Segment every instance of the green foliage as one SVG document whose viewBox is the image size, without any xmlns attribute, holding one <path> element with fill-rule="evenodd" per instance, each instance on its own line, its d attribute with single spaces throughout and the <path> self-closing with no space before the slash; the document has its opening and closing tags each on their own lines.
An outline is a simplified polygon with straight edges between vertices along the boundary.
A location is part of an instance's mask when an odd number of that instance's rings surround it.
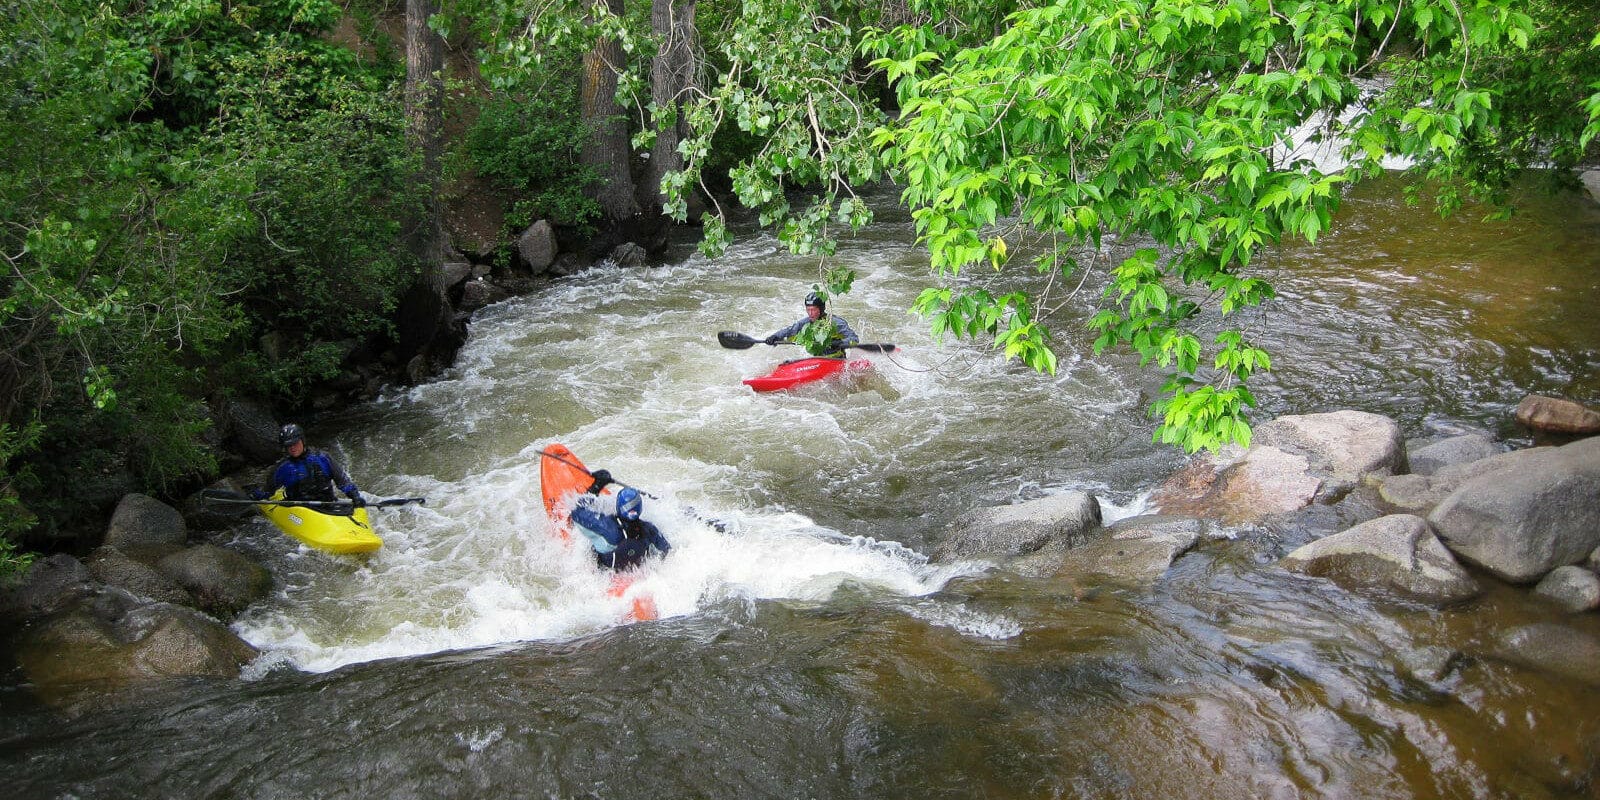
<svg viewBox="0 0 1600 800">
<path fill-rule="evenodd" d="M 0 289 L 0 379 L 11 391 L 0 399 L 0 533 L 13 538 L 35 524 L 57 529 L 85 509 L 86 486 L 102 482 L 110 490 L 176 491 L 215 469 L 203 396 L 268 384 L 274 392 L 290 393 L 312 373 L 329 374 L 328 342 L 383 331 L 398 292 L 416 275 L 416 265 L 401 253 L 399 219 L 415 219 L 419 201 L 404 145 L 393 63 L 368 68 L 351 53 L 317 38 L 337 20 L 341 9 L 327 0 L 268 0 L 247 6 L 185 0 L 157 4 L 63 0 L 19 5 L 0 16 L 0 134 L 8 153 L 0 174 L 0 247 L 10 279 Z M 304 371 L 288 360 L 267 365 L 257 351 L 259 333 L 288 327 L 316 365 Z"/>
<path fill-rule="evenodd" d="M 585 189 L 598 180 L 592 169 L 579 165 L 578 156 L 585 137 L 572 86 L 551 80 L 537 90 L 492 94 L 478 102 L 477 119 L 462 140 L 462 154 L 468 167 L 519 198 L 507 218 L 508 225 L 520 229 L 543 217 L 555 224 L 584 228 L 601 214 L 599 205 L 585 195 Z"/>
</svg>

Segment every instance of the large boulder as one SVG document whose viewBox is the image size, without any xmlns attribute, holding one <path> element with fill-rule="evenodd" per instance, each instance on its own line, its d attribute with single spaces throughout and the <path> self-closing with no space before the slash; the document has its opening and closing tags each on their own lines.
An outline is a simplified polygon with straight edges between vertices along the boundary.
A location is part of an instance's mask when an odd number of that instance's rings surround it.
<svg viewBox="0 0 1600 800">
<path fill-rule="evenodd" d="M 1366 522 L 1298 548 L 1281 561 L 1286 568 L 1306 574 L 1329 578 L 1343 586 L 1392 590 L 1411 598 L 1441 606 L 1468 600 L 1481 593 L 1481 588 L 1437 538 L 1425 519 L 1411 515 L 1392 515 Z"/>
<path fill-rule="evenodd" d="M 234 677 L 258 652 L 221 623 L 197 611 L 169 604 L 142 605 L 126 593 L 110 590 L 79 602 L 76 606 L 34 624 L 17 637 L 16 658 L 28 682 L 47 700 L 62 699 L 84 690 L 116 690 L 153 679 L 197 676 Z"/>
<path fill-rule="evenodd" d="M 271 575 L 264 567 L 235 552 L 210 544 L 201 544 L 161 558 L 157 566 L 161 573 L 173 579 L 194 597 L 200 609 L 224 619 L 230 618 L 253 602 L 265 596 L 271 589 Z"/>
<path fill-rule="evenodd" d="M 1590 611 L 1600 607 L 1600 577 L 1583 567 L 1570 565 L 1557 568 L 1545 576 L 1534 589 L 1534 593 L 1550 600 L 1569 611 L 1576 612 Z"/>
<path fill-rule="evenodd" d="M 1079 579 L 1092 579 L 1132 585 L 1148 585 L 1160 579 L 1178 557 L 1189 550 L 1210 531 L 1210 523 L 1194 518 L 1154 515 L 1143 515 L 1120 520 L 1096 534 L 1091 541 L 1062 553 L 1049 552 L 1036 554 L 1019 563 L 1019 572 L 1026 574 L 1044 572 L 1044 567 L 1057 576 Z"/>
<path fill-rule="evenodd" d="M 1519 404 L 1515 413 L 1516 420 L 1530 430 L 1556 434 L 1586 436 L 1600 433 L 1600 413 L 1574 401 L 1538 395 L 1528 395 Z"/>
<path fill-rule="evenodd" d="M 1380 498 L 1400 513 L 1410 513 L 1425 516 L 1466 483 L 1481 476 L 1508 470 L 1515 471 L 1543 461 L 1554 448 L 1536 447 L 1503 453 L 1475 460 L 1440 467 L 1431 475 L 1405 475 L 1375 476 L 1372 480 L 1378 487 Z"/>
<path fill-rule="evenodd" d="M 1313 502 L 1334 503 L 1349 493 L 1365 475 L 1387 475 L 1404 470 L 1406 459 L 1398 422 L 1380 415 L 1348 410 L 1331 413 L 1282 417 L 1257 427 L 1250 448 L 1241 454 L 1236 449 L 1226 449 L 1214 457 L 1201 457 L 1158 489 L 1151 502 L 1162 513 L 1218 519 L 1231 524 L 1250 524 L 1302 508 Z"/>
<path fill-rule="evenodd" d="M 519 236 L 517 244 L 519 253 L 533 274 L 537 275 L 546 272 L 554 264 L 558 250 L 553 228 L 547 220 L 540 220 L 534 223 Z"/>
<path fill-rule="evenodd" d="M 146 495 L 134 493 L 124 496 L 114 512 L 105 534 L 105 544 L 116 547 L 134 547 L 152 545 L 183 544 L 187 539 L 188 533 L 186 524 L 181 514 L 170 506 Z"/>
<path fill-rule="evenodd" d="M 1432 443 L 1408 452 L 1408 460 L 1412 474 L 1425 476 L 1432 475 L 1442 468 L 1476 461 L 1496 455 L 1504 451 L 1501 446 L 1488 437 L 1481 434 L 1463 434 Z"/>
<path fill-rule="evenodd" d="M 281 457 L 281 447 L 278 440 L 279 424 L 270 407 L 264 402 L 251 398 L 228 398 L 224 403 L 220 415 L 225 424 L 229 439 L 250 462 L 261 464 L 272 463 Z"/>
<path fill-rule="evenodd" d="M 970 558 L 1018 556 L 1040 550 L 1053 543 L 1060 549 L 1065 549 L 1086 532 L 1099 526 L 1101 521 L 1100 507 L 1093 494 L 1080 491 L 1067 491 L 1016 505 L 979 509 L 966 513 L 949 525 L 933 554 L 939 560 Z"/>
<path fill-rule="evenodd" d="M 120 588 L 138 597 L 155 602 L 163 602 L 191 607 L 195 606 L 195 599 L 178 582 L 151 566 L 130 556 L 113 546 L 103 546 L 91 554 L 88 566 L 94 578 L 107 585 Z"/>
<path fill-rule="evenodd" d="M 1535 581 L 1556 567 L 1582 562 L 1600 545 L 1600 541 L 1600 438 L 1590 438 L 1559 447 L 1518 452 L 1535 454 L 1518 461 L 1515 469 L 1497 469 L 1464 482 L 1427 517 L 1447 546 L 1458 556 L 1513 584 Z"/>
</svg>

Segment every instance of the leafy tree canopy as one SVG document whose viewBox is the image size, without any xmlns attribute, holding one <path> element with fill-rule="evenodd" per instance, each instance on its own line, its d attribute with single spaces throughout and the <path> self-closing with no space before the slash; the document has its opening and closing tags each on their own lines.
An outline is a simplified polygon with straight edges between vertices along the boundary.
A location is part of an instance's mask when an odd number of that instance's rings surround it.
<svg viewBox="0 0 1600 800">
<path fill-rule="evenodd" d="M 735 195 L 796 252 L 830 254 L 839 231 L 858 229 L 872 217 L 853 189 L 886 177 L 898 184 L 940 282 L 914 304 L 938 332 L 983 339 L 1035 369 L 1053 373 L 1057 362 L 1045 320 L 1062 299 L 1044 291 L 979 289 L 950 278 L 979 265 L 1003 275 L 1022 241 L 1043 238 L 1045 251 L 1027 267 L 1060 278 L 1097 266 L 1108 238 L 1134 245 L 1131 255 L 1109 265 L 1105 302 L 1088 321 L 1096 352 L 1124 347 L 1167 371 L 1155 437 L 1191 450 L 1249 441 L 1250 376 L 1271 367 L 1271 355 L 1250 342 L 1237 319 L 1274 297 L 1272 285 L 1251 272 L 1252 263 L 1285 240 L 1314 240 L 1329 228 L 1343 185 L 1380 171 L 1388 159 L 1400 159 L 1446 214 L 1471 197 L 1502 205 L 1510 182 L 1530 166 L 1571 167 L 1600 132 L 1600 38 L 1592 3 L 1576 0 L 1055 0 L 996 4 L 958 0 L 747 0 L 738 4 L 704 3 L 702 35 L 715 70 L 685 113 L 695 133 L 680 145 L 688 166 L 663 187 L 679 197 L 666 208 L 683 218 L 683 188 L 702 180 L 715 132 L 733 125 L 759 143 L 729 174 Z M 705 219 L 710 254 L 725 244 L 720 208 Z M 1296 155 L 1301 146 L 1320 143 L 1337 149 L 1333 165 Z M 824 268 L 821 285 L 837 293 L 846 274 Z"/>
</svg>

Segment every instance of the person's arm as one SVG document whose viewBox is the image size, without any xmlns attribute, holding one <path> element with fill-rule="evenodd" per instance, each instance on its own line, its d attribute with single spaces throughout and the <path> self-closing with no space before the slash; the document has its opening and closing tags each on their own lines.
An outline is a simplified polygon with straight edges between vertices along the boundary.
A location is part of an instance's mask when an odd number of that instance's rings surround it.
<svg viewBox="0 0 1600 800">
<path fill-rule="evenodd" d="M 810 322 L 809 318 L 796 322 L 774 333 L 764 341 L 768 344 L 775 344 L 780 341 L 791 338 L 800 332 Z"/>
<path fill-rule="evenodd" d="M 853 345 L 859 343 L 859 339 L 857 334 L 843 318 L 836 315 L 832 317 L 837 332 L 842 338 L 842 343 L 846 345 Z"/>
<path fill-rule="evenodd" d="M 325 453 L 319 452 L 312 457 L 320 457 L 329 475 L 338 489 L 351 499 L 355 506 L 364 506 L 365 502 L 352 479 L 334 459 Z"/>
<path fill-rule="evenodd" d="M 614 520 L 608 516 L 602 515 L 583 505 L 579 505 L 572 510 L 570 518 L 574 528 L 588 540 L 597 552 L 604 554 L 612 552 L 623 538 L 622 532 Z"/>
<path fill-rule="evenodd" d="M 646 521 L 647 531 L 646 541 L 664 556 L 672 549 L 670 544 L 655 525 Z"/>
</svg>

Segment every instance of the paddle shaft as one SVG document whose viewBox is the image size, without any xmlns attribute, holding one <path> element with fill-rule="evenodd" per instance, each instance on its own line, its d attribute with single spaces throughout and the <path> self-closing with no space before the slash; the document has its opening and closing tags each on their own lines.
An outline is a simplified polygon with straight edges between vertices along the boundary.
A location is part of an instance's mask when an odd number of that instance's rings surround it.
<svg viewBox="0 0 1600 800">
<path fill-rule="evenodd" d="M 315 509 L 334 509 L 349 510 L 353 504 L 349 501 L 306 501 L 284 500 L 257 500 L 246 497 L 228 497 L 213 495 L 202 495 L 209 502 L 257 505 L 297 506 Z M 408 498 L 395 498 L 366 503 L 367 507 L 395 507 L 413 503 L 426 504 L 426 497 L 412 497 Z"/>
<path fill-rule="evenodd" d="M 730 331 L 725 331 L 718 334 L 719 343 L 724 347 L 730 349 L 747 349 L 755 344 L 766 343 L 765 340 L 755 338 L 741 333 Z M 892 352 L 897 349 L 896 345 L 887 343 L 858 343 L 841 345 L 845 348 L 864 350 L 870 352 Z M 772 344 L 797 344 L 799 343 L 785 339 Z"/>
</svg>

